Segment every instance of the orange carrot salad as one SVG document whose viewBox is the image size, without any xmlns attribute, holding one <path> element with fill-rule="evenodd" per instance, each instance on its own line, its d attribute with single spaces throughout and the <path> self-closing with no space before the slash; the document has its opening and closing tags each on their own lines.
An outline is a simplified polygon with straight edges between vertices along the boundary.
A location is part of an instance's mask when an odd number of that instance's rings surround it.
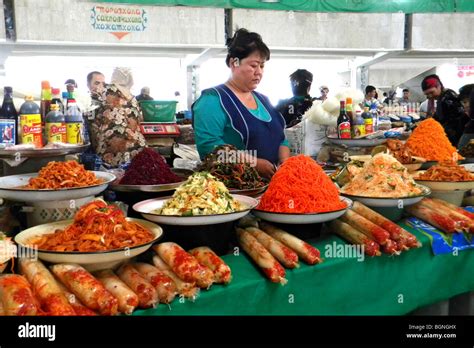
<svg viewBox="0 0 474 348">
<path fill-rule="evenodd" d="M 343 209 L 347 206 L 345 202 L 340 201 L 338 189 L 318 164 L 308 156 L 301 155 L 290 158 L 284 162 L 275 174 L 272 179 L 267 190 L 262 197 L 259 205 L 257 209 L 271 212 L 290 213 L 320 213 L 334 211 Z"/>
<path fill-rule="evenodd" d="M 154 236 L 150 231 L 139 224 L 134 222 L 127 221 L 122 211 L 116 205 L 107 205 L 107 203 L 101 200 L 96 200 L 85 205 L 77 212 L 73 223 L 62 230 L 57 230 L 53 233 L 43 235 L 39 237 L 35 237 L 27 244 L 36 246 L 41 250 L 86 252 L 112 250 L 127 247 L 131 247 L 143 244 L 153 240 Z"/>
<path fill-rule="evenodd" d="M 412 134 L 407 140 L 406 144 L 412 155 L 422 157 L 429 161 L 456 161 L 464 158 L 458 154 L 456 149 L 449 140 L 441 124 L 432 118 L 428 118 L 420 123 L 415 129 Z"/>
<path fill-rule="evenodd" d="M 54 162 L 50 162 L 39 171 L 39 175 L 37 177 L 29 179 L 29 184 L 24 188 L 29 189 L 57 189 L 81 187 L 96 185 L 102 183 L 102 180 L 98 179 L 93 172 L 85 170 L 84 166 L 75 161 L 59 162 Z"/>
</svg>

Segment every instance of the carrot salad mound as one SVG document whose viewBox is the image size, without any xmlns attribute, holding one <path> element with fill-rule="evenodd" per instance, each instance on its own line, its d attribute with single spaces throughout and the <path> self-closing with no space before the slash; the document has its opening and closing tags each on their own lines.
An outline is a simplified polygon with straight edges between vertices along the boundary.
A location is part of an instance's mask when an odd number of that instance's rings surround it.
<svg viewBox="0 0 474 348">
<path fill-rule="evenodd" d="M 413 156 L 417 156 L 422 157 L 429 161 L 436 161 L 440 162 L 447 161 L 456 161 L 459 159 L 463 159 L 457 152 L 455 147 L 450 142 L 441 124 L 432 118 L 428 118 L 420 123 L 415 129 L 407 141 L 406 144 Z"/>
<path fill-rule="evenodd" d="M 329 212 L 343 209 L 347 207 L 345 202 L 340 201 L 338 189 L 318 164 L 308 156 L 301 155 L 290 158 L 284 162 L 275 174 L 272 179 L 267 190 L 262 197 L 259 205 L 257 209 L 270 212 L 287 213 L 318 213 Z"/>
</svg>

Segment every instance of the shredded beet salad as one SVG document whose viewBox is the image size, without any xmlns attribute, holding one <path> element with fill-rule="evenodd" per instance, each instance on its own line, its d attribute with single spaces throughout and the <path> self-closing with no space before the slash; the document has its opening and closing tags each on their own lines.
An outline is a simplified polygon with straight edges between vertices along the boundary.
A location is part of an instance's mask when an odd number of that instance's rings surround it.
<svg viewBox="0 0 474 348">
<path fill-rule="evenodd" d="M 134 157 L 129 167 L 120 181 L 120 184 L 127 185 L 154 185 L 172 183 L 181 181 L 183 180 L 173 173 L 170 169 L 164 158 L 157 152 L 150 148 L 144 148 L 141 152 Z"/>
</svg>

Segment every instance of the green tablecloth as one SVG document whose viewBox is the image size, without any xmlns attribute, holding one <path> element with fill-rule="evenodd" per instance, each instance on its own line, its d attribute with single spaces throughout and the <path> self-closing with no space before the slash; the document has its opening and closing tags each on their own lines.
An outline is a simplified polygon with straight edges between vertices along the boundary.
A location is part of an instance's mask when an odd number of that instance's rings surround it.
<svg viewBox="0 0 474 348">
<path fill-rule="evenodd" d="M 209 291 L 202 291 L 196 302 L 175 300 L 169 307 L 161 304 L 154 309 L 136 311 L 134 315 L 399 315 L 408 313 L 416 309 L 474 289 L 474 250 L 461 251 L 457 256 L 449 254 L 434 256 L 427 237 L 405 225 L 403 227 L 415 234 L 423 244 L 423 248 L 406 251 L 399 256 L 366 257 L 362 263 L 355 258 L 326 258 L 322 264 L 311 266 L 302 263 L 300 268 L 287 271 L 288 284 L 283 286 L 269 282 L 243 251 L 239 256 L 227 255 L 223 258 L 233 270 L 233 280 L 228 286 L 214 285 Z M 325 246 L 333 243 L 346 244 L 339 238 L 330 234 L 311 243 L 319 248 L 324 257 Z"/>
</svg>

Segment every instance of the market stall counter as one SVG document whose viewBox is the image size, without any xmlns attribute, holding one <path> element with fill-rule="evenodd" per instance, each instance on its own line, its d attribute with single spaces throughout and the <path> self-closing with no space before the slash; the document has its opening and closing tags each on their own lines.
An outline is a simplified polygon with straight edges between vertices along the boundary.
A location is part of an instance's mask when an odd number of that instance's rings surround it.
<svg viewBox="0 0 474 348">
<path fill-rule="evenodd" d="M 334 235 L 329 235 L 312 242 L 321 252 L 324 262 L 316 266 L 302 265 L 297 269 L 287 272 L 288 283 L 284 286 L 269 282 L 263 276 L 243 251 L 236 249 L 234 254 L 225 255 L 222 259 L 232 268 L 233 280 L 229 285 L 213 286 L 210 291 L 203 290 L 194 302 L 182 299 L 175 300 L 170 306 L 161 305 L 153 309 L 135 311 L 133 315 L 400 315 L 407 314 L 416 309 L 474 290 L 474 278 L 471 273 L 474 266 L 474 252 L 467 250 L 454 254 L 433 255 L 428 237 L 404 223 L 399 224 L 417 237 L 424 245 L 418 249 L 413 249 L 398 256 L 365 257 L 363 261 L 360 255 L 350 258 L 338 258 L 338 252 L 349 245 Z"/>
</svg>

